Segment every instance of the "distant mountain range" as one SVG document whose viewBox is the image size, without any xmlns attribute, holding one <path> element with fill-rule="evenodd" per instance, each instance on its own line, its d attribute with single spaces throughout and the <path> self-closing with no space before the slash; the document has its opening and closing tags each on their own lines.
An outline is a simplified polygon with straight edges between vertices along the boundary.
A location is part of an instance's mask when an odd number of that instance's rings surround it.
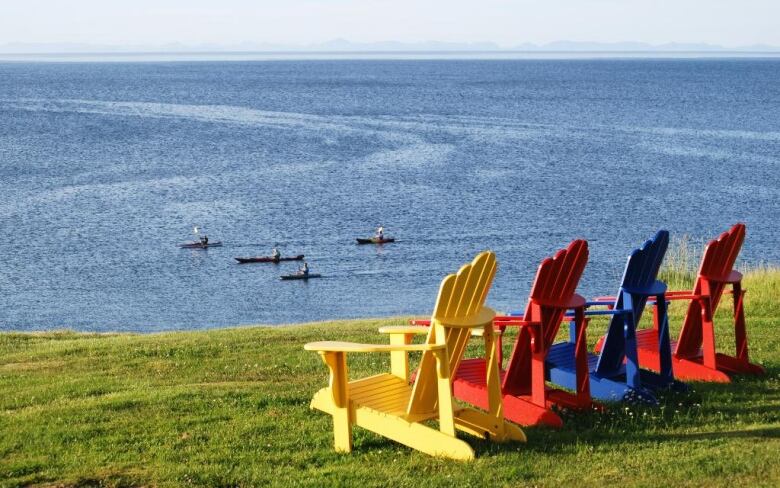
<svg viewBox="0 0 780 488">
<path fill-rule="evenodd" d="M 236 44 L 191 44 L 175 43 L 156 45 L 112 45 L 77 43 L 9 43 L 0 45 L 0 53 L 13 54 L 70 53 L 209 53 L 230 52 L 421 52 L 671 52 L 753 52 L 780 53 L 780 47 L 760 44 L 732 47 L 728 47 L 705 43 L 677 43 L 651 44 L 639 42 L 617 42 L 611 43 L 597 42 L 559 41 L 543 44 L 524 43 L 509 47 L 504 47 L 492 42 L 459 43 L 434 41 L 412 42 L 387 41 L 363 43 L 350 41 L 343 39 L 335 39 L 326 42 L 313 44 L 283 44 L 247 42 Z"/>
</svg>

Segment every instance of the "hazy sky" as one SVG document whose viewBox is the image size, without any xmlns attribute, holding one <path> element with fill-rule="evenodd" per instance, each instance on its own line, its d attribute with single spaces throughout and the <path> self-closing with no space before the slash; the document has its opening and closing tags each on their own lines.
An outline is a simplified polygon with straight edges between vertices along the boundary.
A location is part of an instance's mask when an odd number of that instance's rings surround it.
<svg viewBox="0 0 780 488">
<path fill-rule="evenodd" d="M 458 0 L 66 0 L 0 0 L 0 43 L 79 43 L 125 45 L 156 45 L 173 42 L 231 44 L 243 42 L 264 42 L 294 44 L 316 43 L 337 38 L 360 42 L 395 40 L 409 42 L 430 40 L 464 42 L 492 41 L 506 47 L 525 42 L 544 43 L 559 40 L 612 42 L 617 41 L 638 41 L 656 44 L 670 42 L 703 42 L 733 46 L 761 43 L 780 46 L 780 0 Z"/>
</svg>

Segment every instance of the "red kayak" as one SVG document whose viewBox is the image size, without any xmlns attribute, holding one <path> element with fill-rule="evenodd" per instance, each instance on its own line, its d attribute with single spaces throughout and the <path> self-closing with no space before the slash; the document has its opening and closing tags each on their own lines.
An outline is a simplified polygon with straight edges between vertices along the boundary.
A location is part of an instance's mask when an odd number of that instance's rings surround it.
<svg viewBox="0 0 780 488">
<path fill-rule="evenodd" d="M 303 254 L 295 256 L 275 258 L 271 256 L 242 257 L 237 257 L 233 259 L 237 260 L 239 264 L 251 263 L 267 263 L 265 262 L 278 263 L 284 261 L 298 261 L 304 259 L 304 255 Z"/>
</svg>

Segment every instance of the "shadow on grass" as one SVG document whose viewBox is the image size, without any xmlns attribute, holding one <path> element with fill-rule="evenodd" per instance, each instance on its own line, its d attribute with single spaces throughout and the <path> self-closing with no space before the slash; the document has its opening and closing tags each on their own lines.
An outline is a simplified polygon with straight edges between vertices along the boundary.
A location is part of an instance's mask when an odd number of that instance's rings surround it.
<svg viewBox="0 0 780 488">
<path fill-rule="evenodd" d="M 690 383 L 691 389 L 684 393 L 669 391 L 659 393 L 659 406 L 653 407 L 620 403 L 608 403 L 604 411 L 594 410 L 583 412 L 564 410 L 559 412 L 564 421 L 564 426 L 560 430 L 543 427 L 524 427 L 529 441 L 522 449 L 546 453 L 567 451 L 577 444 L 600 446 L 618 443 L 640 444 L 667 441 L 689 441 L 746 438 L 755 439 L 780 438 L 780 426 L 716 430 L 718 425 L 732 427 L 735 421 L 765 424 L 780 422 L 780 413 L 775 400 L 780 392 L 780 368 L 768 367 L 765 376 L 745 376 L 735 377 L 733 383 Z M 493 443 L 468 438 L 478 455 L 516 450 L 517 446 Z M 675 432 L 683 429 L 688 430 L 700 429 L 701 432 Z M 659 428 L 668 431 L 659 433 Z"/>
<path fill-rule="evenodd" d="M 716 430 L 718 425 L 731 426 L 736 421 L 744 421 L 747 414 L 749 422 L 766 423 L 780 422 L 780 413 L 773 402 L 780 389 L 780 367 L 768 367 L 766 376 L 736 376 L 733 383 L 691 383 L 689 392 L 658 392 L 660 406 L 654 407 L 617 403 L 606 404 L 607 409 L 582 412 L 566 410 L 559 412 L 565 422 L 561 430 L 544 427 L 524 427 L 528 440 L 527 444 L 517 443 L 498 444 L 466 435 L 458 435 L 471 445 L 478 457 L 487 456 L 523 450 L 548 454 L 576 449 L 576 445 L 606 446 L 617 444 L 642 444 L 673 441 L 680 442 L 726 439 L 780 439 L 780 426 L 722 430 Z M 358 452 L 369 453 L 375 450 L 404 450 L 402 446 L 380 436 L 359 431 L 355 431 Z M 700 432 L 678 432 L 683 430 L 700 429 Z M 430 423 L 431 428 L 437 428 L 435 423 Z M 670 432 L 658 432 L 659 428 Z"/>
<path fill-rule="evenodd" d="M 769 428 L 748 429 L 738 430 L 692 433 L 670 434 L 662 434 L 645 437 L 641 440 L 659 441 L 668 440 L 688 441 L 691 440 L 707 440 L 729 438 L 753 438 L 757 439 L 770 438 L 780 438 L 780 427 L 771 427 Z"/>
<path fill-rule="evenodd" d="M 607 409 L 582 412 L 564 410 L 560 412 L 565 424 L 561 430 L 544 427 L 524 427 L 529 442 L 499 444 L 466 435 L 458 434 L 471 445 L 478 457 L 521 451 L 535 452 L 548 454 L 572 451 L 582 444 L 604 447 L 617 444 L 651 444 L 661 442 L 694 442 L 704 440 L 733 439 L 780 439 L 780 426 L 765 426 L 780 421 L 780 415 L 775 400 L 780 393 L 780 366 L 768 366 L 765 376 L 736 376 L 732 383 L 714 383 L 692 382 L 688 392 L 661 391 L 658 395 L 660 404 L 656 407 L 618 403 L 606 404 Z M 375 450 L 404 451 L 404 447 L 390 440 L 357 428 L 354 435 L 356 452 L 371 456 Z M 760 425 L 741 429 L 734 428 L 735 422 Z M 430 425 L 434 430 L 438 426 L 433 421 Z"/>
</svg>

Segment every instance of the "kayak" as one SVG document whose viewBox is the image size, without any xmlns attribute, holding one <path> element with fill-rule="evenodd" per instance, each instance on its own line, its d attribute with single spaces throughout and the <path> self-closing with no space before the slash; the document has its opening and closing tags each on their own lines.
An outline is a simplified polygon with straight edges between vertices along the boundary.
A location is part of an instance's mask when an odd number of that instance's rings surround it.
<svg viewBox="0 0 780 488">
<path fill-rule="evenodd" d="M 285 275 L 281 275 L 280 278 L 282 280 L 307 280 L 311 278 L 319 278 L 322 276 L 319 274 L 311 273 L 307 275 L 301 274 Z"/>
<path fill-rule="evenodd" d="M 209 242 L 208 244 L 203 244 L 199 242 L 195 242 L 180 244 L 177 246 L 181 248 L 194 249 L 203 249 L 211 247 L 221 247 L 222 245 L 221 241 L 217 241 L 213 242 Z"/>
<path fill-rule="evenodd" d="M 304 256 L 302 253 L 301 255 L 286 257 L 275 258 L 271 256 L 242 257 L 237 257 L 233 259 L 237 260 L 240 264 L 249 263 L 264 263 L 268 262 L 277 263 L 284 261 L 294 261 L 303 260 Z"/>
<path fill-rule="evenodd" d="M 358 244 L 380 244 L 396 242 L 394 238 L 389 238 L 379 239 L 375 237 L 371 238 L 356 238 Z"/>
</svg>

